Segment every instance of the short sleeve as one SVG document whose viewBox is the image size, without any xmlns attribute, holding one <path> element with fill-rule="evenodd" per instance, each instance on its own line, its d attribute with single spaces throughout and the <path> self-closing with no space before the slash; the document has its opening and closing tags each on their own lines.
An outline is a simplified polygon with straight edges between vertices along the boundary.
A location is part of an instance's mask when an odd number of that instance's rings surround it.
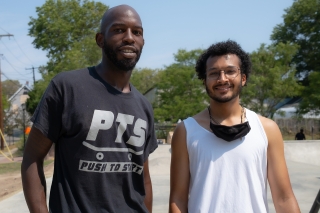
<svg viewBox="0 0 320 213">
<path fill-rule="evenodd" d="M 33 126 L 40 130 L 45 136 L 53 142 L 57 142 L 60 135 L 62 122 L 62 115 L 63 107 L 62 96 L 53 81 L 51 81 L 40 101 L 31 119 Z"/>
<path fill-rule="evenodd" d="M 150 154 L 155 151 L 155 150 L 158 146 L 158 145 L 155 132 L 154 126 L 154 122 L 153 117 L 151 117 L 148 131 L 149 135 L 147 136 L 146 147 L 145 145 L 144 156 L 144 160 L 145 162 L 148 158 L 149 154 Z M 151 111 L 152 113 L 152 110 Z"/>
</svg>

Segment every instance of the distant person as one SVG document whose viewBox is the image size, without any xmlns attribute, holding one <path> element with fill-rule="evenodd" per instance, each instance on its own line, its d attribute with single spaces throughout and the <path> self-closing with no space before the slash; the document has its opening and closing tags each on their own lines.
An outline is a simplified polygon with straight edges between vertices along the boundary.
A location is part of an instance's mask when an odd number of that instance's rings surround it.
<svg viewBox="0 0 320 213">
<path fill-rule="evenodd" d="M 254 112 L 240 105 L 240 100 L 239 96 L 242 88 L 246 83 L 251 70 L 251 63 L 248 55 L 235 41 L 229 41 L 217 43 L 209 47 L 199 58 L 196 65 L 196 71 L 200 80 L 202 80 L 210 100 L 209 106 L 195 116 L 187 118 L 177 125 L 172 138 L 172 150 L 169 213 L 196 213 L 200 212 L 207 213 L 268 213 L 267 186 L 268 179 L 276 212 L 285 212 L 296 213 L 300 212 L 298 205 L 291 186 L 284 156 L 284 146 L 281 133 L 276 123 L 269 119 L 258 115 Z"/>
<path fill-rule="evenodd" d="M 305 139 L 305 134 L 303 133 L 303 129 L 300 129 L 300 133 L 299 131 L 295 136 L 295 140 L 305 140 L 306 138 Z"/>
<path fill-rule="evenodd" d="M 46 186 L 43 168 L 43 161 L 51 146 L 55 142 L 55 153 L 54 172 L 49 202 L 49 213 L 143 213 L 152 212 L 152 188 L 147 157 L 158 147 L 155 133 L 152 107 L 145 97 L 129 82 L 133 70 L 140 57 L 144 43 L 142 23 L 138 14 L 132 7 L 125 5 L 120 5 L 107 10 L 102 18 L 100 30 L 96 35 L 96 42 L 102 53 L 102 60 L 98 65 L 74 71 L 62 72 L 52 79 L 37 108 L 32 118 L 33 126 L 27 141 L 22 164 L 22 177 L 24 193 L 30 212 L 47 213 L 46 194 Z"/>
</svg>

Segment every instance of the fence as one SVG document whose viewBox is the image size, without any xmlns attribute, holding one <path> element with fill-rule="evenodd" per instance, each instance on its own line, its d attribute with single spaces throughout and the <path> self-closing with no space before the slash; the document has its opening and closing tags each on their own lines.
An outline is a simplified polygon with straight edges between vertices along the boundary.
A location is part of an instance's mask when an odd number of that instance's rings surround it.
<svg viewBox="0 0 320 213">
<path fill-rule="evenodd" d="M 275 119 L 275 121 L 278 125 L 284 137 L 284 138 L 289 137 L 289 139 L 293 140 L 295 136 L 295 134 L 299 132 L 301 128 L 303 129 L 307 139 L 312 139 L 317 140 L 315 139 L 320 139 L 320 119 L 315 119 L 295 118 L 292 118 L 288 119 Z"/>
</svg>

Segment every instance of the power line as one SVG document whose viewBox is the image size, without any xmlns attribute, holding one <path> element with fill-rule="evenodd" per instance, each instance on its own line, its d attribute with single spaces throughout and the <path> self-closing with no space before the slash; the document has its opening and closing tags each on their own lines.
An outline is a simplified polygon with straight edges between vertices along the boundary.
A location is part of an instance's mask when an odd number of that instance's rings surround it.
<svg viewBox="0 0 320 213">
<path fill-rule="evenodd" d="M 12 52 L 5 44 L 2 40 L 0 40 L 1 42 L 12 55 L 21 63 L 25 65 L 29 65 L 25 63 L 18 59 Z"/>
<path fill-rule="evenodd" d="M 20 80 L 23 81 L 21 80 L 25 81 L 29 81 L 29 79 L 24 78 L 14 79 L 14 80 L 8 77 L 5 73 L 1 72 L 1 76 L 2 75 L 8 80 L 14 81 L 15 80 Z"/>
<path fill-rule="evenodd" d="M 6 74 L 2 72 L 1 71 L 1 75 L 5 76 L 6 78 L 10 80 L 10 78 L 8 78 Z"/>
<path fill-rule="evenodd" d="M 34 64 L 30 59 L 24 52 L 14 37 L 13 38 L 14 42 L 15 41 L 22 52 L 31 63 L 32 64 Z"/>
<path fill-rule="evenodd" d="M 1 27 L 0 27 L 2 30 L 9 34 L 8 32 Z"/>
<path fill-rule="evenodd" d="M 24 76 L 26 75 L 21 73 L 16 69 L 15 69 L 13 65 L 8 61 L 6 57 L 3 56 L 4 60 L 7 61 L 10 66 L 19 74 L 23 76 Z"/>
</svg>

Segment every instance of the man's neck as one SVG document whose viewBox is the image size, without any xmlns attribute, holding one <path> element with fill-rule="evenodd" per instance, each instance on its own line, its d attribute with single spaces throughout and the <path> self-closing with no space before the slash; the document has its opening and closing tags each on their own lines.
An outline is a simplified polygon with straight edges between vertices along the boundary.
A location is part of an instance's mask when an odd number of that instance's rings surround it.
<svg viewBox="0 0 320 213">
<path fill-rule="evenodd" d="M 97 72 L 100 77 L 112 86 L 120 91 L 124 93 L 126 93 L 130 92 L 130 87 L 129 83 L 132 71 L 126 71 L 120 70 L 116 67 L 113 65 L 109 65 L 112 63 L 106 63 L 102 62 L 95 67 Z"/>
<path fill-rule="evenodd" d="M 210 106 L 209 106 L 212 118 L 218 123 L 229 126 L 241 123 L 242 111 L 242 107 L 239 103 L 239 98 L 236 98 L 226 103 L 222 103 L 212 100 L 210 100 Z"/>
</svg>

